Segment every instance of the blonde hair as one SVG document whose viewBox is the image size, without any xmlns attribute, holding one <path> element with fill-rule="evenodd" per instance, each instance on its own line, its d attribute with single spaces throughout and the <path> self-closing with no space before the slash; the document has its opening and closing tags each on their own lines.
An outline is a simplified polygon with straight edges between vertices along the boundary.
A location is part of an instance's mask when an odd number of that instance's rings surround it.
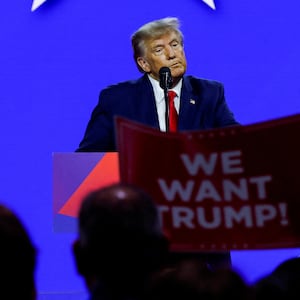
<svg viewBox="0 0 300 300">
<path fill-rule="evenodd" d="M 144 72 L 137 63 L 137 58 L 143 56 L 145 53 L 146 47 L 145 42 L 151 39 L 158 38 L 168 33 L 175 32 L 178 36 L 181 43 L 183 46 L 183 35 L 179 28 L 180 28 L 180 23 L 178 18 L 174 17 L 166 17 L 166 18 L 155 20 L 145 24 L 132 34 L 131 39 L 132 46 L 134 59 L 137 65 L 138 69 L 142 72 Z"/>
</svg>

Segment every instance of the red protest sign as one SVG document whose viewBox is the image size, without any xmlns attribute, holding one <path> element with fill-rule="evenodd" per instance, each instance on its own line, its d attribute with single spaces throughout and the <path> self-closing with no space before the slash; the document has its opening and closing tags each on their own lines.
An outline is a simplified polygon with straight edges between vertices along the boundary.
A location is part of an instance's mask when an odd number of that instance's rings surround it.
<svg viewBox="0 0 300 300">
<path fill-rule="evenodd" d="M 210 130 L 175 133 L 165 133 L 122 118 L 116 118 L 117 134 L 121 180 L 138 185 L 143 188 L 153 196 L 159 208 L 163 228 L 169 237 L 173 250 L 198 251 L 240 249 L 264 249 L 298 247 L 300 243 L 300 178 L 298 174 L 300 169 L 300 143 L 296 140 L 300 130 L 300 115 L 251 125 Z"/>
</svg>

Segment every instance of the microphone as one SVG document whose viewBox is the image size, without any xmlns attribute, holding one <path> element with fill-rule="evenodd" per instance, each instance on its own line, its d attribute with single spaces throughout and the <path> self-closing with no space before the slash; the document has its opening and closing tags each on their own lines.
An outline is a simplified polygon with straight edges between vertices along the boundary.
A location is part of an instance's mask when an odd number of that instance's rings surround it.
<svg viewBox="0 0 300 300">
<path fill-rule="evenodd" d="M 172 87 L 173 81 L 170 69 L 167 67 L 161 67 L 159 71 L 160 87 L 165 90 L 167 90 Z"/>
<path fill-rule="evenodd" d="M 160 83 L 159 81 L 160 87 L 164 90 L 165 106 L 165 120 L 166 132 L 170 131 L 169 130 L 169 106 L 168 89 L 172 87 L 173 80 L 172 77 L 170 69 L 167 67 L 162 67 L 161 69 L 160 67 L 159 73 Z"/>
</svg>

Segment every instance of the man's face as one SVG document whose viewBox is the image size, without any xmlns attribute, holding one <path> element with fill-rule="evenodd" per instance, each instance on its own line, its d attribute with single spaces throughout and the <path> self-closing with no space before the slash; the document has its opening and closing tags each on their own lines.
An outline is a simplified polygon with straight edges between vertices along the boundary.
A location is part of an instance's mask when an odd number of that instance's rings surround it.
<svg viewBox="0 0 300 300">
<path fill-rule="evenodd" d="M 145 43 L 146 48 L 145 55 L 137 59 L 138 63 L 142 69 L 152 77 L 159 81 L 159 71 L 161 67 L 166 67 L 170 68 L 172 76 L 174 80 L 174 84 L 176 84 L 186 71 L 186 60 L 184 50 L 180 39 L 175 32 L 172 32 L 155 39 L 150 40 Z"/>
</svg>

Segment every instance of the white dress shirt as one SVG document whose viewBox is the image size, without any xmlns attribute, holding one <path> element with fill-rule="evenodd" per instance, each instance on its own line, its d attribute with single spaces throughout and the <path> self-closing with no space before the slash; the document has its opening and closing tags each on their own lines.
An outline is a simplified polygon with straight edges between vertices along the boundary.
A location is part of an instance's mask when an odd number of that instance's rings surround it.
<svg viewBox="0 0 300 300">
<path fill-rule="evenodd" d="M 165 105 L 164 90 L 160 87 L 159 82 L 150 76 L 148 74 L 148 76 L 153 88 L 156 103 L 156 107 L 159 121 L 160 130 L 162 131 L 166 131 L 165 111 L 166 107 Z M 182 79 L 181 79 L 176 86 L 171 89 L 171 90 L 175 91 L 177 96 L 175 97 L 174 102 L 177 113 L 179 112 L 180 101 L 180 97 L 182 84 Z"/>
</svg>

